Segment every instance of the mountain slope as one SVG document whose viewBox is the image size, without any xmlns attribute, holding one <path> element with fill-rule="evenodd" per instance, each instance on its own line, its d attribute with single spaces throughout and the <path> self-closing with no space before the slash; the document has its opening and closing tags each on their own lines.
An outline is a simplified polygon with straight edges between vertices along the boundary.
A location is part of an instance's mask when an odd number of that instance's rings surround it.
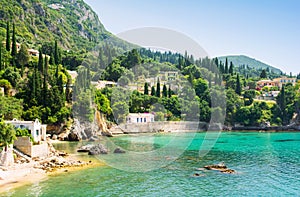
<svg viewBox="0 0 300 197">
<path fill-rule="evenodd" d="M 90 50 L 101 41 L 105 39 L 111 39 L 115 42 L 124 44 L 128 44 L 112 35 L 111 33 L 107 31 L 99 20 L 97 14 L 82 0 L 1 0 L 0 3 L 1 10 L 0 11 L 0 39 L 5 41 L 6 29 L 6 21 L 14 22 L 16 26 L 17 41 L 21 43 L 25 42 L 31 47 L 36 47 L 43 44 L 57 40 L 64 49 L 81 50 Z"/>
<path fill-rule="evenodd" d="M 247 57 L 249 56 L 240 55 L 238 56 L 222 56 L 217 58 L 224 63 L 225 63 L 227 57 L 228 58 L 228 62 L 232 61 L 232 62 L 236 67 L 242 65 L 248 66 L 257 69 L 265 69 L 269 68 L 269 70 L 274 72 L 275 73 L 279 74 L 283 72 L 279 69 L 264 63 L 260 61 L 253 58 Z"/>
</svg>

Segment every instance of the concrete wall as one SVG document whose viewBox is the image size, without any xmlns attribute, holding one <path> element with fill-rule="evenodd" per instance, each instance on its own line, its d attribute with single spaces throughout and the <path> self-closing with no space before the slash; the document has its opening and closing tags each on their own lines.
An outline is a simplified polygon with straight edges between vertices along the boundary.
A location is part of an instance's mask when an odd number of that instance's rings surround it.
<svg viewBox="0 0 300 197">
<path fill-rule="evenodd" d="M 17 140 L 14 141 L 14 147 L 16 148 L 23 153 L 31 157 L 47 157 L 48 155 L 48 144 L 45 142 L 44 142 L 41 144 L 37 145 L 33 145 L 29 137 L 18 137 Z"/>
<path fill-rule="evenodd" d="M 119 126 L 123 131 L 125 133 L 140 133 L 159 132 L 194 132 L 198 131 L 205 130 L 206 123 L 199 122 L 179 121 L 161 121 L 159 122 L 138 123 L 128 123 L 119 125 Z M 112 133 L 114 132 L 114 129 L 111 129 Z"/>
</svg>

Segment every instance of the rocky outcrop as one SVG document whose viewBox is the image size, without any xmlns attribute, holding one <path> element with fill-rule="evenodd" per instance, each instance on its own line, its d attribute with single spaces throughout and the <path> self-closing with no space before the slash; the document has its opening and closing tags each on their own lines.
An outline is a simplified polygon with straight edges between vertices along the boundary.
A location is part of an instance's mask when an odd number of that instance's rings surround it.
<svg viewBox="0 0 300 197">
<path fill-rule="evenodd" d="M 95 146 L 91 147 L 88 153 L 90 155 L 95 155 L 104 154 L 108 154 L 108 150 L 101 144 L 97 144 L 99 145 L 93 145 Z"/>
<path fill-rule="evenodd" d="M 91 144 L 83 146 L 78 149 L 77 148 L 77 152 L 89 152 L 90 150 L 94 145 Z"/>
<path fill-rule="evenodd" d="M 216 164 L 204 166 L 204 169 L 209 170 L 215 170 L 225 174 L 235 174 L 236 172 L 235 170 L 227 168 L 227 166 L 223 163 L 219 163 L 221 164 Z"/>
</svg>

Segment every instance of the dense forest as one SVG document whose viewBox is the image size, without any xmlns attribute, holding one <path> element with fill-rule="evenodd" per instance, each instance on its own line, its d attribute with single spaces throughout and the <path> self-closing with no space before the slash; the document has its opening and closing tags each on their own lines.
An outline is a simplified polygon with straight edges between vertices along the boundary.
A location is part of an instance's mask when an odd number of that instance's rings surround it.
<svg viewBox="0 0 300 197">
<path fill-rule="evenodd" d="M 276 87 L 272 88 L 266 87 L 260 90 L 256 88 L 257 81 L 264 79 L 272 79 L 285 75 L 276 68 L 253 65 L 253 60 L 237 64 L 238 60 L 231 61 L 227 58 L 207 58 L 197 59 L 187 53 L 183 54 L 168 52 L 155 51 L 139 47 L 123 41 L 117 38 L 105 30 L 93 11 L 83 1 L 77 1 L 73 10 L 66 1 L 42 0 L 34 2 L 28 1 L 16 1 L 12 2 L 5 0 L 0 3 L 3 8 L 0 14 L 0 86 L 4 91 L 4 95 L 0 97 L 0 116 L 7 120 L 15 118 L 27 120 L 39 119 L 44 123 L 52 125 L 70 124 L 75 117 L 81 121 L 92 121 L 96 110 L 102 113 L 108 121 L 122 123 L 128 113 L 141 113 L 148 112 L 155 113 L 156 121 L 169 120 L 186 120 L 210 122 L 223 122 L 227 125 L 241 124 L 246 126 L 261 125 L 289 125 L 299 111 L 299 84 L 287 84 L 281 88 Z M 116 86 L 97 89 L 93 84 L 100 80 L 115 82 Z M 272 91 L 280 91 L 277 97 L 269 101 L 256 99 L 260 96 L 267 94 Z M 76 79 L 72 78 L 68 71 L 77 71 L 78 75 Z M 29 54 L 29 49 L 38 49 L 39 55 Z M 53 8 L 53 3 L 60 3 L 60 9 Z M 168 80 L 169 72 L 173 76 L 172 80 Z"/>
</svg>

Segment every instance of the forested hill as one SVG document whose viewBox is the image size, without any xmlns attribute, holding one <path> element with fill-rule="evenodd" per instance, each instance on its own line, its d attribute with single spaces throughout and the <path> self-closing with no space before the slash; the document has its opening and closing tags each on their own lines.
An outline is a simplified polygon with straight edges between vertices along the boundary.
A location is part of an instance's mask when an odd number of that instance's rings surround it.
<svg viewBox="0 0 300 197">
<path fill-rule="evenodd" d="M 270 73 L 271 71 L 278 74 L 280 74 L 283 72 L 279 69 L 264 63 L 260 61 L 253 58 L 247 57 L 249 56 L 239 55 L 234 55 L 232 56 L 222 56 L 217 58 L 224 63 L 226 60 L 227 57 L 228 61 L 228 62 L 232 62 L 236 67 L 243 66 L 243 65 L 247 67 L 253 68 L 257 70 L 262 69 L 269 69 Z"/>
<path fill-rule="evenodd" d="M 0 0 L 0 38 L 3 42 L 5 38 L 6 30 L 6 21 L 15 22 L 17 41 L 21 43 L 25 43 L 30 47 L 35 48 L 43 44 L 57 40 L 60 46 L 67 50 L 89 50 L 102 40 L 110 38 L 116 42 L 123 42 L 107 31 L 98 18 L 97 14 L 82 0 Z"/>
</svg>

